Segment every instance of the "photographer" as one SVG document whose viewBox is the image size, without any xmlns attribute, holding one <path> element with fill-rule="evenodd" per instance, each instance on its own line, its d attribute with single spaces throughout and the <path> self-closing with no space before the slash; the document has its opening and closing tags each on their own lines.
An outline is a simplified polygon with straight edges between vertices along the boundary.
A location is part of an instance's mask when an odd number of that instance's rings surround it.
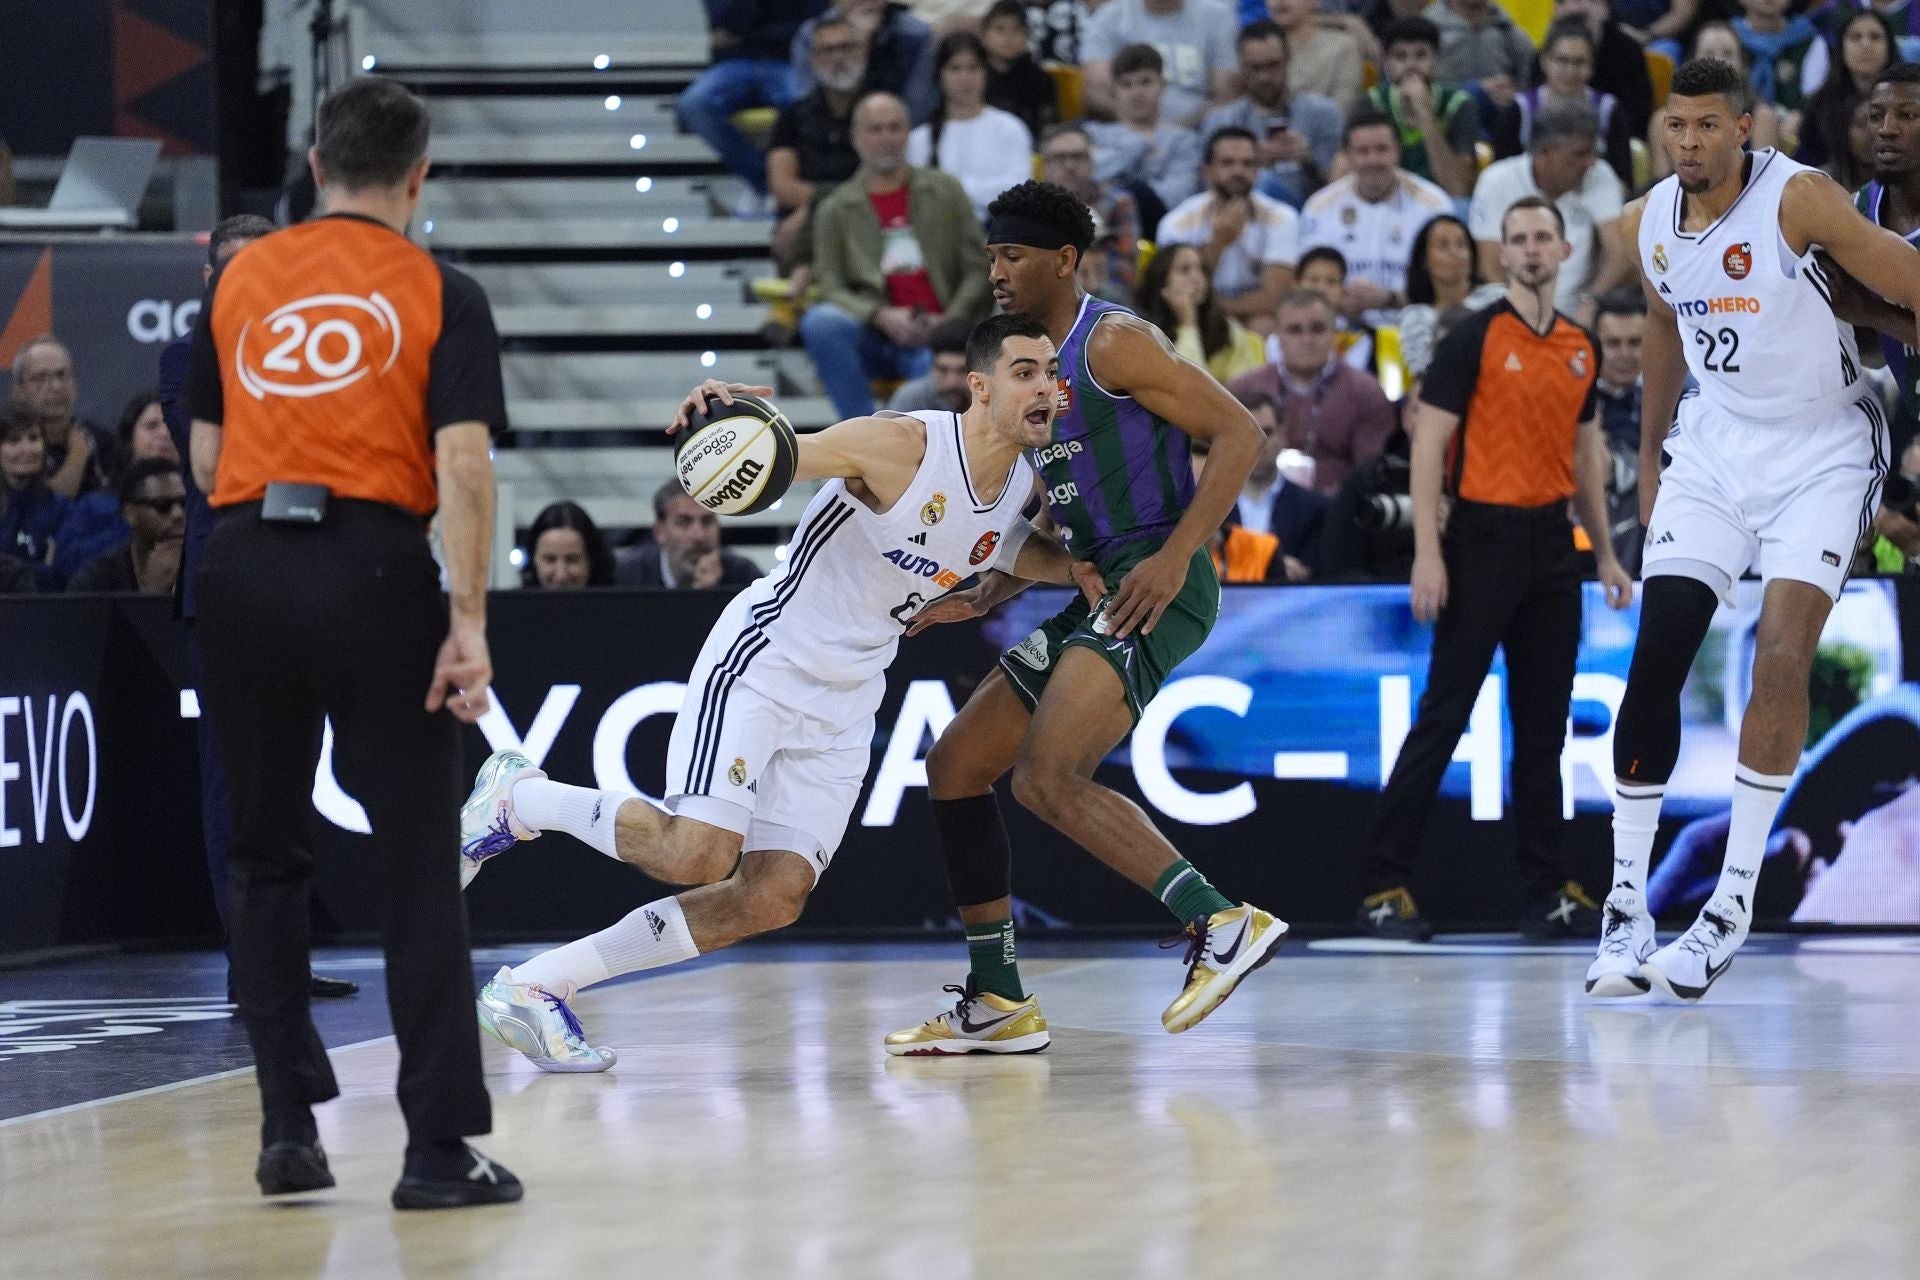
<svg viewBox="0 0 1920 1280">
<path fill-rule="evenodd" d="M 1505 299 L 1459 323 L 1442 341 L 1422 386 L 1413 432 L 1412 492 L 1416 542 L 1410 606 L 1417 622 L 1435 621 L 1429 671 L 1416 720 L 1392 768 L 1365 850 L 1369 892 L 1358 912 L 1359 927 L 1374 936 L 1420 941 L 1432 936 L 1407 887 L 1427 815 L 1499 648 L 1505 651 L 1512 740 L 1511 786 L 1522 863 L 1530 884 L 1520 926 L 1528 936 L 1582 937 L 1598 929 L 1597 907 L 1566 871 L 1560 848 L 1563 821 L 1560 769 L 1581 626 L 1581 570 L 1566 512 L 1571 498 L 1594 539 L 1599 572 L 1610 606 L 1626 608 L 1633 588 L 1606 539 L 1606 455 L 1594 394 L 1599 344 L 1554 309 L 1555 278 L 1569 251 L 1559 210 L 1541 196 L 1526 196 L 1511 204 L 1500 223 L 1500 257 L 1510 285 Z M 1439 509 L 1444 489 L 1454 501 L 1443 539 Z"/>
</svg>

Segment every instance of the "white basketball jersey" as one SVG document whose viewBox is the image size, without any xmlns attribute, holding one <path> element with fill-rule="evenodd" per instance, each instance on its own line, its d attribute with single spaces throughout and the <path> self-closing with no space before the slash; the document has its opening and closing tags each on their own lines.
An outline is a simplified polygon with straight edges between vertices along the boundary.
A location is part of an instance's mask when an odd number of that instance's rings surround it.
<svg viewBox="0 0 1920 1280">
<path fill-rule="evenodd" d="M 1845 406 L 1861 394 L 1859 358 L 1852 329 L 1836 320 L 1830 305 L 1831 289 L 1810 248 L 1796 256 L 1780 232 L 1780 203 L 1789 179 L 1809 169 L 1769 149 L 1752 154 L 1750 178 L 1730 208 L 1711 226 L 1695 233 L 1682 230 L 1682 194 L 1676 177 L 1668 177 L 1649 191 L 1639 230 L 1639 251 L 1646 274 L 1676 316 L 1688 367 L 1707 402 L 1738 418 L 1755 421 L 1810 419 Z"/>
<path fill-rule="evenodd" d="M 783 564 L 748 588 L 747 633 L 757 633 L 798 667 L 825 681 L 861 681 L 879 674 L 891 663 L 906 625 L 924 604 L 948 592 L 968 577 L 991 566 L 1033 492 L 1034 471 L 1024 455 L 1015 460 L 997 494 L 989 502 L 976 499 L 966 462 L 959 415 L 942 410 L 911 414 L 926 426 L 927 451 L 911 485 L 886 513 L 876 514 L 836 479 L 822 487 L 806 509 Z"/>
</svg>

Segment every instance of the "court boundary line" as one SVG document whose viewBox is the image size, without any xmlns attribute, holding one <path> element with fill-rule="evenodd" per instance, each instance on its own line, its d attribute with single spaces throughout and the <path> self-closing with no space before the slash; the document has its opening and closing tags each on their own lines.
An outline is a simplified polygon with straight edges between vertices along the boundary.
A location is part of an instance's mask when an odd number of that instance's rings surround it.
<svg viewBox="0 0 1920 1280">
<path fill-rule="evenodd" d="M 166 1093 L 196 1085 L 228 1079 L 255 1071 L 254 1065 L 214 1073 L 101 1098 L 88 1100 L 14 1117 L 0 1119 L 0 1129 L 39 1119 L 44 1119 L 107 1105 Z M 394 1041 L 392 1034 L 327 1049 L 329 1055 Z"/>
</svg>

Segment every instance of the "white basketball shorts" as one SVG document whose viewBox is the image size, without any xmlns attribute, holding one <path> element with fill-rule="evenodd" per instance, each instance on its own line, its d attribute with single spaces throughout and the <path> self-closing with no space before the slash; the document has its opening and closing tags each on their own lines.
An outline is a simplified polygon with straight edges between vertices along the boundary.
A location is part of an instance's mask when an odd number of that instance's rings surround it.
<svg viewBox="0 0 1920 1280">
<path fill-rule="evenodd" d="M 868 768 L 875 715 L 885 690 L 884 676 L 849 682 L 822 681 L 787 661 L 750 622 L 745 592 L 729 605 L 710 633 L 689 676 L 684 700 L 669 741 L 665 801 L 669 811 L 742 834 L 742 851 L 791 850 L 811 861 L 817 883 L 842 839 Z"/>
<path fill-rule="evenodd" d="M 1811 583 L 1838 600 L 1856 551 L 1871 522 L 1888 466 L 1891 440 L 1878 398 L 1867 391 L 1856 404 L 1809 421 L 1755 423 L 1737 419 L 1695 394 L 1683 399 L 1664 447 L 1671 460 L 1662 477 L 1644 548 L 1642 576 L 1679 575 L 1702 580 L 1730 604 L 1732 584 L 1754 566 L 1765 583 L 1781 577 Z"/>
</svg>

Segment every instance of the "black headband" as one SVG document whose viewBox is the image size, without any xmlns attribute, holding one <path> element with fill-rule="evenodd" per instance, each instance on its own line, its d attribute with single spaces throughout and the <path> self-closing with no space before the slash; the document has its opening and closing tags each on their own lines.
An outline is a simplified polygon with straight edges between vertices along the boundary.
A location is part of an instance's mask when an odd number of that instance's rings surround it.
<svg viewBox="0 0 1920 1280">
<path fill-rule="evenodd" d="M 1029 215 L 1009 212 L 992 215 L 985 237 L 988 244 L 1011 244 L 1051 251 L 1066 247 L 1081 248 L 1072 235 Z"/>
</svg>

